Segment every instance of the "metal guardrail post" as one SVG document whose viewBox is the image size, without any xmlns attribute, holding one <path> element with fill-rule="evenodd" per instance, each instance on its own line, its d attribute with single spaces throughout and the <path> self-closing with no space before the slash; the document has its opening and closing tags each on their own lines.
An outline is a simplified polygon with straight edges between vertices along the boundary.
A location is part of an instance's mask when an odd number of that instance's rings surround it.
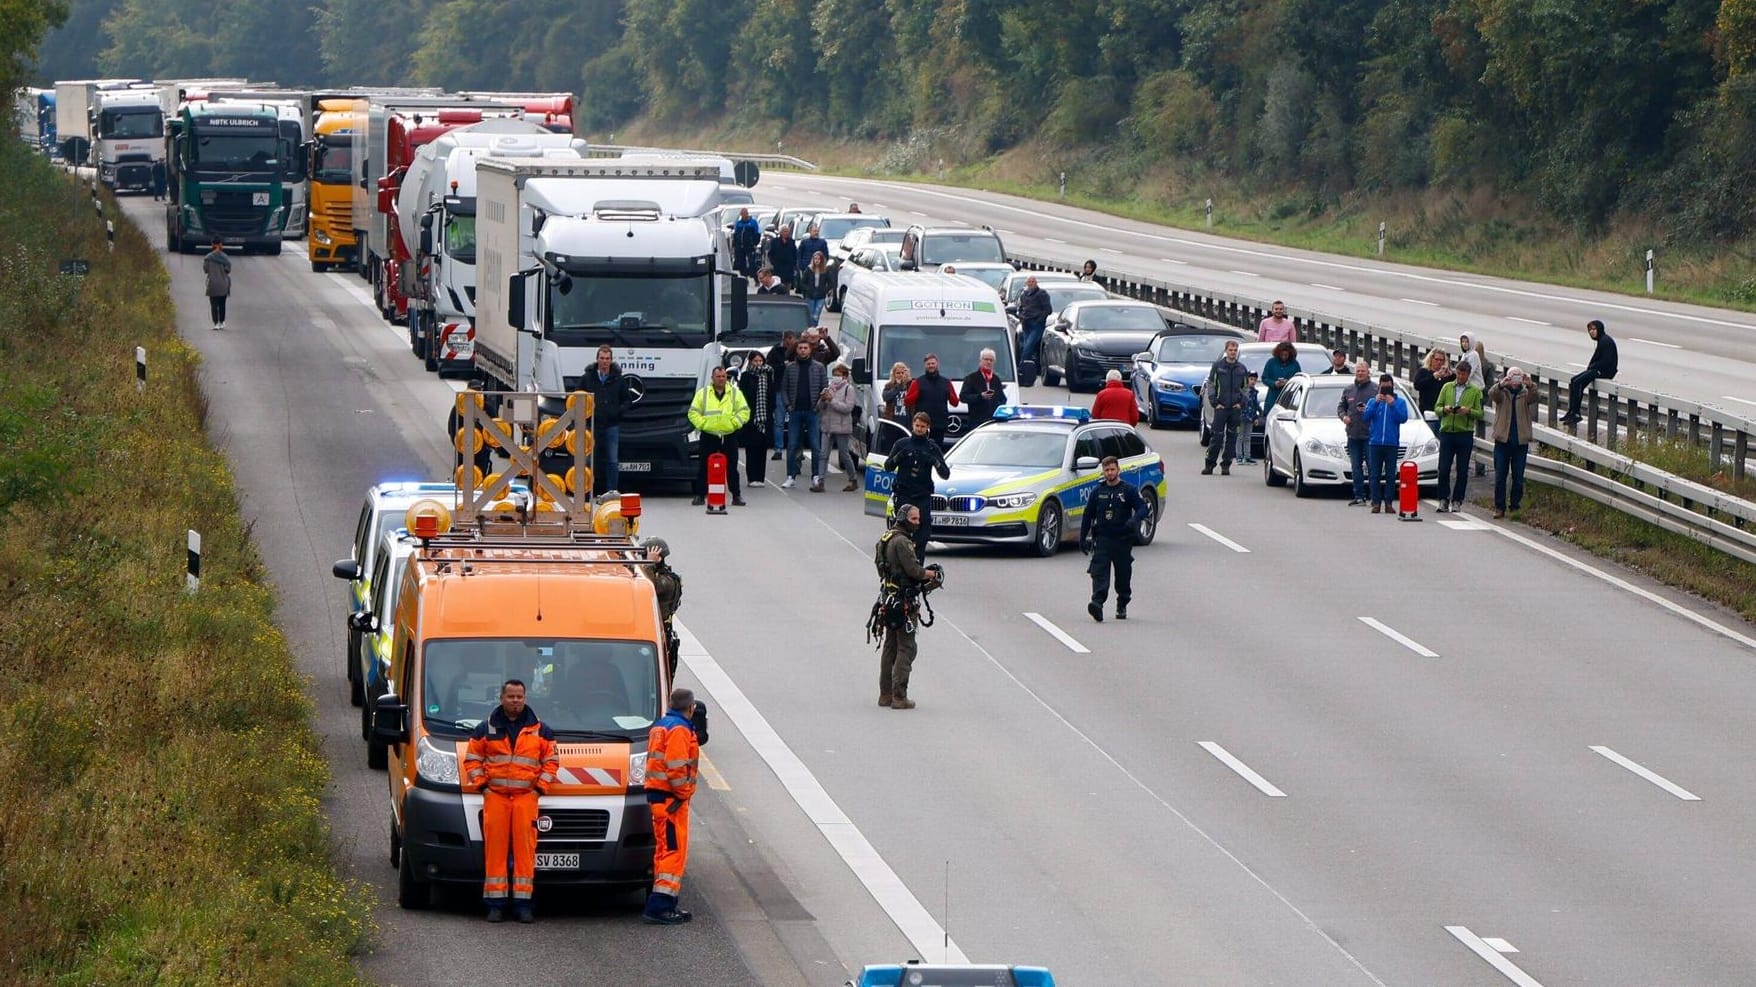
<svg viewBox="0 0 1756 987">
<path fill-rule="evenodd" d="M 1709 447 L 1709 467 L 1711 472 L 1718 474 L 1721 470 L 1721 464 L 1724 441 L 1723 428 L 1718 422 L 1713 422 Z"/>
</svg>

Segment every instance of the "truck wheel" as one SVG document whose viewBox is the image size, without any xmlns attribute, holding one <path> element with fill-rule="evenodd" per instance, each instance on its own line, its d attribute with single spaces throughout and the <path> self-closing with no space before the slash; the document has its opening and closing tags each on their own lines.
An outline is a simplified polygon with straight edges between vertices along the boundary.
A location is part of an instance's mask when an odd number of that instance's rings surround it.
<svg viewBox="0 0 1756 987">
<path fill-rule="evenodd" d="M 430 313 L 419 317 L 422 328 L 421 331 L 424 342 L 424 365 L 426 370 L 436 373 L 440 372 L 440 362 L 438 358 L 439 344 L 437 337 L 436 321 Z M 409 316 L 410 325 L 415 323 L 418 314 L 411 309 Z"/>
<path fill-rule="evenodd" d="M 360 670 L 360 645 L 359 636 L 350 630 L 347 651 L 348 660 L 347 678 L 350 688 L 350 704 L 359 708 L 365 706 L 365 692 Z"/>
<path fill-rule="evenodd" d="M 405 910 L 425 910 L 431 906 L 433 897 L 431 884 L 418 879 L 409 853 L 403 848 L 398 853 L 398 905 Z"/>
<path fill-rule="evenodd" d="M 267 246 L 264 251 L 267 255 L 274 256 L 278 256 L 282 251 L 283 242 L 277 239 Z"/>
</svg>

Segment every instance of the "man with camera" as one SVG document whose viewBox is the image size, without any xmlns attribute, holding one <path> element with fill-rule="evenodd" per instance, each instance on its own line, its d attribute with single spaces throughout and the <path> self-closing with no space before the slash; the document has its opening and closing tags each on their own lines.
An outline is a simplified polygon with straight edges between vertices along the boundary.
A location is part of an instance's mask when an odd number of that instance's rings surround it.
<svg viewBox="0 0 1756 987">
<path fill-rule="evenodd" d="M 938 565 L 922 566 L 916 553 L 914 533 L 921 523 L 921 512 L 917 506 L 900 502 L 896 507 L 891 528 L 880 537 L 875 558 L 881 581 L 880 599 L 875 608 L 874 621 L 882 625 L 879 706 L 895 709 L 913 709 L 917 704 L 907 695 L 910 677 L 917 650 L 915 636 L 920 623 L 921 598 L 943 583 L 943 569 Z"/>
<path fill-rule="evenodd" d="M 1116 588 L 1116 619 L 1127 620 L 1127 606 L 1131 599 L 1132 549 L 1137 542 L 1139 525 L 1147 519 L 1150 508 L 1136 488 L 1122 480 L 1118 457 L 1106 455 L 1101 462 L 1103 478 L 1086 502 L 1081 522 L 1080 547 L 1091 559 L 1088 570 L 1092 583 L 1092 595 L 1086 610 L 1095 621 L 1102 622 L 1104 604 L 1108 596 L 1113 568 Z"/>
</svg>

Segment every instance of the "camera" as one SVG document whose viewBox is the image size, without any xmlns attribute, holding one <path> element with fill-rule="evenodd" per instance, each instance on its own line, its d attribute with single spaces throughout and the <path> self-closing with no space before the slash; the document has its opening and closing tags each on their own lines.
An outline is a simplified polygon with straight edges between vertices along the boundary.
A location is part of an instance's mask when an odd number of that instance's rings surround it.
<svg viewBox="0 0 1756 987">
<path fill-rule="evenodd" d="M 1382 385 L 1380 389 L 1379 393 L 1383 395 L 1390 395 L 1394 393 L 1394 385 Z"/>
</svg>

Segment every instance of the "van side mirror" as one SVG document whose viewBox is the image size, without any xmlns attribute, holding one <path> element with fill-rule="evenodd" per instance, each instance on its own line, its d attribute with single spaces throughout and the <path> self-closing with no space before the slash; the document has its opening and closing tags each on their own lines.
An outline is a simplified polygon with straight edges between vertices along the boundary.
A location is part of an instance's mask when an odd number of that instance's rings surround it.
<svg viewBox="0 0 1756 987">
<path fill-rule="evenodd" d="M 850 376 L 855 384 L 868 385 L 872 383 L 872 379 L 869 364 L 866 358 L 862 357 L 853 358 L 850 368 Z"/>
<path fill-rule="evenodd" d="M 332 575 L 337 578 L 350 581 L 360 579 L 360 566 L 357 560 L 351 559 L 344 559 L 334 563 L 332 567 Z"/>
<path fill-rule="evenodd" d="M 372 732 L 372 740 L 387 746 L 399 746 L 407 743 L 409 739 L 407 720 L 407 708 L 393 692 L 380 696 L 373 707 Z"/>
</svg>

